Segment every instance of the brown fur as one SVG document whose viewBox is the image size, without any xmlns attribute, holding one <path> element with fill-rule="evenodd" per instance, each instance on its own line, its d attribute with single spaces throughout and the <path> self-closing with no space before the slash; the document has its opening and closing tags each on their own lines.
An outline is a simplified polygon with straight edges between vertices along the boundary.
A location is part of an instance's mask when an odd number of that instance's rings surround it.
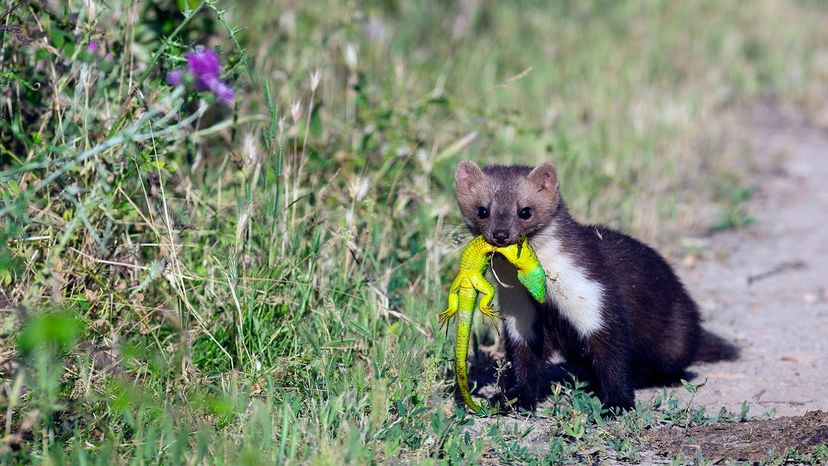
<svg viewBox="0 0 828 466">
<path fill-rule="evenodd" d="M 517 242 L 519 234 L 531 235 L 548 225 L 559 201 L 557 173 L 553 165 L 546 163 L 535 168 L 498 166 L 488 167 L 482 170 L 472 161 L 463 161 L 458 165 L 456 173 L 456 197 L 465 222 L 474 234 L 482 234 L 487 241 L 494 244 L 509 244 Z M 494 236 L 494 230 L 507 230 L 509 239 L 499 242 Z M 517 214 L 522 208 L 531 208 L 532 217 L 528 219 L 520 219 Z M 490 216 L 486 219 L 479 218 L 478 213 L 479 206 L 488 209 Z"/>
</svg>

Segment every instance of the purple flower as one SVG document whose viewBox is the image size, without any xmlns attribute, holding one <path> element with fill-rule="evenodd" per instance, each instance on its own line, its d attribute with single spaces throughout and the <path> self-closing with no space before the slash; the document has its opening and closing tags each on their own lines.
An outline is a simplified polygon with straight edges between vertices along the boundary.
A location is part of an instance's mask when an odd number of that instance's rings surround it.
<svg viewBox="0 0 828 466">
<path fill-rule="evenodd" d="M 95 40 L 91 40 L 88 45 L 87 47 L 87 51 L 91 54 L 95 54 L 97 52 L 98 48 L 98 42 Z"/>
<path fill-rule="evenodd" d="M 212 49 L 199 46 L 195 51 L 186 55 L 189 69 L 195 78 L 195 85 L 198 90 L 211 89 L 210 82 L 218 79 L 221 71 L 221 66 L 218 54 Z"/>
<path fill-rule="evenodd" d="M 215 97 L 217 101 L 229 106 L 231 106 L 234 100 L 235 94 L 231 87 L 220 79 L 221 71 L 221 65 L 219 57 L 215 50 L 199 46 L 194 51 L 186 54 L 187 61 L 188 65 L 186 70 L 192 77 L 196 90 L 209 90 Z M 183 83 L 185 70 L 177 69 L 168 73 L 166 80 L 169 85 L 177 86 Z"/>
<path fill-rule="evenodd" d="M 218 101 L 223 103 L 228 106 L 232 105 L 234 98 L 234 92 L 228 85 L 221 81 L 217 79 L 210 82 L 210 89 L 213 93 Z"/>
<path fill-rule="evenodd" d="M 0 27 L 0 32 L 5 31 L 10 32 L 18 40 L 24 45 L 29 45 L 31 41 L 24 31 L 18 26 L 12 25 L 2 24 Z M 15 11 L 22 2 L 16 2 L 10 9 L 6 11 L 0 16 L 0 20 L 4 19 L 14 11 Z"/>
<path fill-rule="evenodd" d="M 166 80 L 169 85 L 176 86 L 180 85 L 182 82 L 183 74 L 183 70 L 179 69 L 171 71 L 167 74 Z"/>
<path fill-rule="evenodd" d="M 31 41 L 25 33 L 21 28 L 15 25 L 0 25 L 0 31 L 7 31 L 13 34 L 15 38 L 25 45 L 29 45 Z M 6 15 L 9 13 L 8 11 L 4 14 Z"/>
</svg>

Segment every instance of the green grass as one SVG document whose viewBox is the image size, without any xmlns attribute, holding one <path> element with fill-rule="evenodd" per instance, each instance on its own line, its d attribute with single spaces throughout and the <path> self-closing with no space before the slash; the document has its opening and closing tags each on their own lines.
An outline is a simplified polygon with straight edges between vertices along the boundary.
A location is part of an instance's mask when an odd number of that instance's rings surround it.
<svg viewBox="0 0 828 466">
<path fill-rule="evenodd" d="M 174 2 L 93 2 L 69 2 L 66 9 L 24 2 L 3 23 L 22 26 L 34 41 L 25 47 L 7 31 L 0 36 L 0 291 L 1 457 L 7 463 L 235 464 L 417 462 L 573 462 L 603 458 L 634 459 L 641 448 L 641 430 L 657 425 L 707 422 L 714 419 L 666 395 L 615 421 L 602 420 L 595 401 L 579 384 L 559 387 L 543 417 L 545 432 L 527 432 L 510 417 L 476 418 L 466 415 L 453 397 L 451 336 L 440 333 L 435 320 L 465 235 L 451 197 L 454 165 L 464 157 L 484 162 L 557 163 L 566 199 L 578 217 L 613 224 L 655 241 L 677 228 L 697 224 L 696 206 L 712 201 L 741 206 L 739 190 L 713 189 L 726 176 L 742 175 L 743 154 L 728 137 L 727 122 L 740 105 L 768 96 L 807 103 L 825 81 L 826 8 L 819 2 L 595 2 L 423 2 L 297 2 L 210 3 L 183 15 Z M 215 104 L 207 93 L 178 93 L 163 80 L 166 72 L 184 63 L 184 54 L 197 44 L 217 45 L 237 96 L 232 110 Z M 97 56 L 86 51 L 91 39 L 100 43 Z M 478 323 L 480 338 L 491 341 L 490 330 Z M 539 450 L 525 443 L 540 434 Z"/>
</svg>

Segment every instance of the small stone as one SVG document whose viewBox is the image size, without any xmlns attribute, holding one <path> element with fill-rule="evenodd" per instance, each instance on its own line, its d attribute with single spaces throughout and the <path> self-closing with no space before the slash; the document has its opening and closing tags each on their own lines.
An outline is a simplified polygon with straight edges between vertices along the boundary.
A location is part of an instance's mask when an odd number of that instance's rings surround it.
<svg viewBox="0 0 828 466">
<path fill-rule="evenodd" d="M 813 304 L 817 303 L 818 299 L 819 299 L 816 293 L 810 292 L 811 291 L 804 293 L 803 298 L 804 301 L 808 304 Z"/>
</svg>

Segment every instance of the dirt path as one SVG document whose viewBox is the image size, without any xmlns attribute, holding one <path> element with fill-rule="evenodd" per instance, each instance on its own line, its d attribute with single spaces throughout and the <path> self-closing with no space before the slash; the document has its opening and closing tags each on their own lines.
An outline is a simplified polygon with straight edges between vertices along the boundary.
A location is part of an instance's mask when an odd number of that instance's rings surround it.
<svg viewBox="0 0 828 466">
<path fill-rule="evenodd" d="M 700 305 L 708 329 L 739 344 L 742 356 L 737 361 L 694 365 L 689 370 L 696 374 L 695 384 L 707 380 L 707 384 L 695 396 L 694 403 L 707 406 L 707 412 L 713 414 L 722 406 L 738 413 L 743 399 L 749 403 L 751 417 L 774 409 L 778 415 L 800 415 L 815 409 L 828 410 L 828 129 L 811 125 L 799 117 L 766 108 L 750 119 L 744 130 L 753 147 L 754 158 L 763 169 L 758 179 L 757 194 L 748 206 L 757 219 L 756 224 L 748 228 L 713 236 L 705 247 L 702 259 L 693 267 L 679 267 L 679 273 Z M 635 394 L 642 399 L 652 396 L 659 389 L 643 389 Z M 679 398 L 689 397 L 685 390 L 680 390 Z"/>
</svg>

